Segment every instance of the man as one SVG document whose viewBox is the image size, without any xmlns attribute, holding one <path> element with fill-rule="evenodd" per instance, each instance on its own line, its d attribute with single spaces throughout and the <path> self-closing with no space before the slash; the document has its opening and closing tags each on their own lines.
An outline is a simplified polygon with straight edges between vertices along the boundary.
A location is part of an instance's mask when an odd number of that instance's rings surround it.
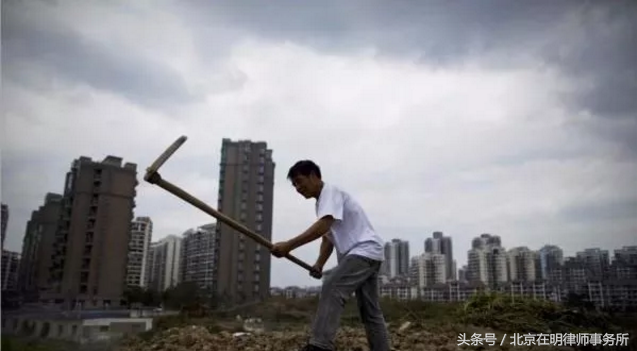
<svg viewBox="0 0 637 351">
<path fill-rule="evenodd" d="M 340 319 L 346 300 L 355 292 L 361 318 L 364 324 L 370 351 L 390 351 L 387 329 L 379 301 L 378 275 L 381 264 L 384 259 L 384 242 L 375 231 L 361 206 L 347 193 L 335 186 L 324 182 L 321 177 L 321 170 L 313 161 L 305 160 L 298 162 L 289 169 L 288 178 L 299 193 L 307 199 L 312 198 L 316 199 L 316 212 L 318 220 L 303 233 L 287 241 L 275 243 L 271 253 L 277 257 L 285 257 L 290 251 L 322 237 L 320 253 L 311 275 L 319 278 L 324 265 L 335 247 L 338 255 L 338 265 L 326 279 L 322 287 L 318 308 L 314 320 L 309 342 L 302 351 L 319 351 L 334 350 L 334 342 L 340 323 Z"/>
</svg>

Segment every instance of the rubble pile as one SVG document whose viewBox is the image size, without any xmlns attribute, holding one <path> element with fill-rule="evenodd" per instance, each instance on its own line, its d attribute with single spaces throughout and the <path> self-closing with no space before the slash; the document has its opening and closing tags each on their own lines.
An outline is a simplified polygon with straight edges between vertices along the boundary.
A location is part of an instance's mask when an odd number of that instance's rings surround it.
<svg viewBox="0 0 637 351">
<path fill-rule="evenodd" d="M 296 351 L 307 342 L 308 335 L 307 330 L 301 330 L 281 332 L 267 332 L 260 334 L 220 332 L 212 333 L 202 326 L 187 326 L 189 327 L 173 328 L 159 333 L 147 341 L 137 338 L 128 340 L 118 351 L 214 351 Z M 457 350 L 457 335 L 453 334 L 444 335 L 436 334 L 426 331 L 405 330 L 401 331 L 396 330 L 391 332 L 393 350 L 400 351 L 408 350 L 415 351 L 441 350 L 446 351 Z M 365 334 L 363 328 L 354 328 L 344 327 L 339 332 L 337 339 L 337 350 L 349 350 L 364 351 L 368 350 Z"/>
<path fill-rule="evenodd" d="M 261 334 L 221 332 L 211 332 L 204 326 L 193 326 L 173 328 L 157 334 L 149 340 L 143 340 L 139 338 L 128 339 L 117 351 L 249 351 L 296 351 L 307 342 L 308 335 L 307 330 L 298 330 L 282 332 L 278 331 L 265 332 Z M 415 326 L 401 328 L 390 329 L 392 351 L 448 351 L 474 349 L 481 346 L 459 346 L 458 334 L 451 330 L 444 332 L 426 330 Z M 336 348 L 340 351 L 368 351 L 364 328 L 342 327 L 338 334 Z M 498 350 L 511 350 L 512 346 L 506 345 L 482 346 Z M 549 347 L 542 348 L 548 350 L 574 350 L 569 347 Z M 532 346 L 515 346 L 516 350 L 532 349 Z"/>
</svg>

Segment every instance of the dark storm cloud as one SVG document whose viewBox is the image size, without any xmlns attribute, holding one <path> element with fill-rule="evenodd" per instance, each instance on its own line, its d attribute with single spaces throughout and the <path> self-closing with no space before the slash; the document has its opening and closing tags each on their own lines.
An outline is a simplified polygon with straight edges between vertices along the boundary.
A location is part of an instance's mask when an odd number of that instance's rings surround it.
<svg viewBox="0 0 637 351">
<path fill-rule="evenodd" d="M 300 7 L 296 1 L 282 0 L 262 7 L 258 1 L 218 1 L 213 3 L 201 1 L 191 1 L 192 9 L 199 14 L 200 23 L 212 23 L 222 21 L 232 27 L 244 29 L 253 35 L 276 40 L 291 40 L 315 46 L 321 49 L 344 50 L 356 49 L 373 45 L 383 52 L 394 54 L 424 54 L 437 60 L 446 61 L 463 60 L 467 55 L 476 54 L 475 49 L 484 43 L 483 50 L 489 50 L 506 45 L 519 45 L 545 31 L 548 24 L 555 24 L 575 2 L 557 2 L 545 1 L 523 2 L 498 1 L 462 2 L 434 1 L 347 1 L 328 1 L 317 3 L 305 3 Z M 209 11 L 200 11 L 206 7 Z"/>
<path fill-rule="evenodd" d="M 100 43 L 90 41 L 67 26 L 43 15 L 35 17 L 24 15 L 28 11 L 19 3 L 12 2 L 3 7 L 2 35 L 3 49 L 3 68 L 4 78 L 19 85 L 27 85 L 44 90 L 53 79 L 44 79 L 33 75 L 28 64 L 32 63 L 40 68 L 38 74 L 49 72 L 66 80 L 88 84 L 95 88 L 122 95 L 133 102 L 150 107 L 163 107 L 175 104 L 192 102 L 197 96 L 189 92 L 184 81 L 180 75 L 164 65 L 144 57 L 139 57 L 130 52 L 124 52 Z"/>
</svg>

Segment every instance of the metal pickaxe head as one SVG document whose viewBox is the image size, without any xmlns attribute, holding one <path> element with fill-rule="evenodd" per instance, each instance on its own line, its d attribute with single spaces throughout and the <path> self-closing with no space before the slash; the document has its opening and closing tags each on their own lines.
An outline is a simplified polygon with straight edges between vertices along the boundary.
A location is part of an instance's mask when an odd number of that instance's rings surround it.
<svg viewBox="0 0 637 351">
<path fill-rule="evenodd" d="M 156 184 L 161 178 L 158 172 L 159 168 L 173 155 L 178 148 L 182 146 L 187 139 L 187 136 L 181 136 L 160 155 L 151 165 L 151 166 L 146 169 L 146 173 L 144 177 L 144 180 L 152 184 Z"/>
</svg>

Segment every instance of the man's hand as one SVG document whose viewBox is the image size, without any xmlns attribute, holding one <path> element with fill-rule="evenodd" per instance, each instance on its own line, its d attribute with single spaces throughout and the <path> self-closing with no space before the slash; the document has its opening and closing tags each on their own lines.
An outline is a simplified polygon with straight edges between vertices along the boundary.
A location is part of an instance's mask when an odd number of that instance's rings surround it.
<svg viewBox="0 0 637 351">
<path fill-rule="evenodd" d="M 291 244 L 287 241 L 283 241 L 285 242 L 279 242 L 274 244 L 271 250 L 272 254 L 277 257 L 279 258 L 284 257 L 290 252 L 292 248 Z"/>
<path fill-rule="evenodd" d="M 316 279 L 321 279 L 322 277 L 322 272 L 323 266 L 318 264 L 315 264 L 310 272 L 310 276 L 311 276 Z"/>
</svg>

